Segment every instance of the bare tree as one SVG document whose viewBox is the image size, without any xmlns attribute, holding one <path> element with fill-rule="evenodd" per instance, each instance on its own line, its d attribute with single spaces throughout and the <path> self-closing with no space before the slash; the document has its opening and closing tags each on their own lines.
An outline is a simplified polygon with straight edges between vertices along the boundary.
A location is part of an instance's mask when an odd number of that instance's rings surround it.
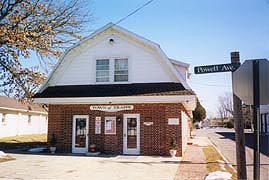
<svg viewBox="0 0 269 180">
<path fill-rule="evenodd" d="M 225 92 L 223 96 L 219 96 L 219 103 L 220 105 L 227 115 L 228 116 L 233 116 L 233 98 L 232 93 Z"/>
<path fill-rule="evenodd" d="M 226 93 L 222 96 L 219 96 L 219 101 L 218 112 L 217 110 L 219 117 L 220 117 L 222 121 L 222 125 L 224 125 L 224 119 L 229 118 L 227 117 L 232 117 L 233 115 L 233 106 L 232 93 Z"/>
<path fill-rule="evenodd" d="M 244 123 L 246 129 L 251 129 L 251 130 L 255 129 L 253 127 L 253 114 L 251 105 L 249 105 L 243 104 L 242 107 L 242 111 L 243 115 Z"/>
<path fill-rule="evenodd" d="M 65 48 L 82 39 L 82 34 L 88 30 L 89 24 L 92 20 L 91 8 L 88 0 L 6 0 L 2 0 L 0 3 L 0 91 L 9 96 L 14 96 L 23 99 L 30 99 L 36 91 L 39 86 L 45 79 L 47 73 L 51 66 L 48 65 L 55 63 L 55 57 L 59 57 Z M 25 66 L 25 64 L 38 64 L 35 66 Z M 38 59 L 38 63 L 33 63 L 34 59 Z M 33 58 L 33 56 L 37 57 L 39 58 Z"/>
</svg>

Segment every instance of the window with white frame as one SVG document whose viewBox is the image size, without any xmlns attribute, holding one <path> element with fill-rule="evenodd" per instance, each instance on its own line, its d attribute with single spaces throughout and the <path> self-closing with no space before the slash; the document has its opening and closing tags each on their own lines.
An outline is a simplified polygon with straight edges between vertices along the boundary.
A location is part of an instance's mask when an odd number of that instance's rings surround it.
<svg viewBox="0 0 269 180">
<path fill-rule="evenodd" d="M 111 58 L 109 59 L 97 59 L 96 62 L 96 81 L 97 83 L 108 82 L 127 82 L 128 80 L 128 59 L 126 58 L 119 58 L 113 59 L 115 58 Z"/>
<path fill-rule="evenodd" d="M 109 82 L 109 59 L 99 59 L 97 60 L 96 61 L 96 82 Z"/>
<path fill-rule="evenodd" d="M 128 59 L 115 59 L 114 68 L 114 81 L 117 82 L 123 82 L 128 81 Z"/>
</svg>

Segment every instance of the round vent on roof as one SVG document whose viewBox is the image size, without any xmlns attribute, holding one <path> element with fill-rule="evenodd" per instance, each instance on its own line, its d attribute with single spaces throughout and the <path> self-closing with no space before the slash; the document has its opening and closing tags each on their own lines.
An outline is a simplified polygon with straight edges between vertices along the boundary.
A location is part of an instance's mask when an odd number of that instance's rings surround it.
<svg viewBox="0 0 269 180">
<path fill-rule="evenodd" d="M 110 44 L 114 44 L 114 39 L 112 38 L 110 38 L 109 41 Z"/>
</svg>

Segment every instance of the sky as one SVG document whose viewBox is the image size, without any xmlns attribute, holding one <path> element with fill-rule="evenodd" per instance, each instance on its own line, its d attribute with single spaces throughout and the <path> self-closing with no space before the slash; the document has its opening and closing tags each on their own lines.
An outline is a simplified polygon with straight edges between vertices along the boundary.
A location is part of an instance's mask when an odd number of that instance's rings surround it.
<svg viewBox="0 0 269 180">
<path fill-rule="evenodd" d="M 226 93 L 232 92 L 231 72 L 206 74 L 198 75 L 194 74 L 194 67 L 197 66 L 217 64 L 230 63 L 230 53 L 234 51 L 239 51 L 240 55 L 241 63 L 248 59 L 269 58 L 269 0 L 168 0 L 155 0 L 136 13 L 118 24 L 126 29 L 154 42 L 159 44 L 168 57 L 190 64 L 190 69 L 191 77 L 188 83 L 197 95 L 201 103 L 206 109 L 208 118 L 217 116 L 218 98 Z M 92 0 L 92 9 L 94 20 L 89 26 L 93 31 L 98 29 L 110 22 L 115 23 L 119 20 L 127 15 L 147 2 L 149 0 L 115 0 L 111 1 L 103 0 Z"/>
</svg>

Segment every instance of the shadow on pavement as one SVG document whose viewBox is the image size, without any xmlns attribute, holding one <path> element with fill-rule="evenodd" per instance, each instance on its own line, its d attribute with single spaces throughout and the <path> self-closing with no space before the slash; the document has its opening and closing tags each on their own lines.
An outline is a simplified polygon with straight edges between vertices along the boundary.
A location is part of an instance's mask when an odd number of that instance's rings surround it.
<svg viewBox="0 0 269 180">
<path fill-rule="evenodd" d="M 260 146 L 261 144 L 260 149 L 261 153 L 268 156 L 269 154 L 269 142 L 268 135 L 261 135 L 260 138 Z M 252 149 L 254 148 L 253 133 L 245 133 L 245 140 L 246 146 Z M 225 139 L 227 138 L 232 140 L 235 141 L 235 133 L 233 132 L 215 132 L 218 134 L 224 137 L 220 137 L 220 139 Z"/>
</svg>

